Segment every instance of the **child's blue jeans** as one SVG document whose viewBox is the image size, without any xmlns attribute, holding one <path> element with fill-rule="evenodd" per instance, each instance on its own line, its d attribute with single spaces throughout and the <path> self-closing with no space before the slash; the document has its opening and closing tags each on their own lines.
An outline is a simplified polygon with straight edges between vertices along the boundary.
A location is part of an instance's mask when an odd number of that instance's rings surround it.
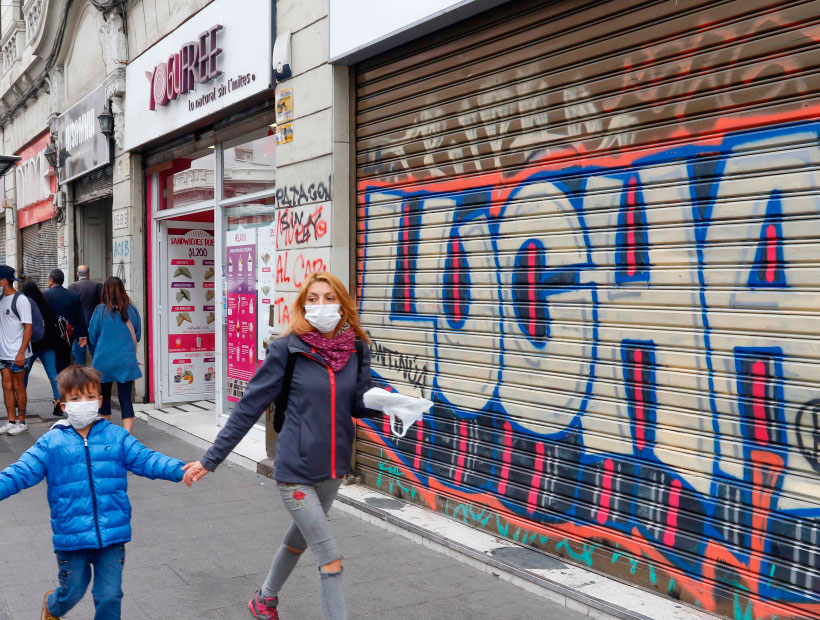
<svg viewBox="0 0 820 620">
<path fill-rule="evenodd" d="M 125 545 L 116 544 L 98 550 L 94 549 L 65 552 L 56 551 L 59 571 L 59 588 L 47 598 L 48 611 L 54 616 L 61 617 L 67 614 L 83 597 L 91 580 L 93 564 L 94 570 L 94 580 L 92 592 L 96 610 L 95 620 L 121 620 L 122 575 L 125 559 Z"/>
</svg>

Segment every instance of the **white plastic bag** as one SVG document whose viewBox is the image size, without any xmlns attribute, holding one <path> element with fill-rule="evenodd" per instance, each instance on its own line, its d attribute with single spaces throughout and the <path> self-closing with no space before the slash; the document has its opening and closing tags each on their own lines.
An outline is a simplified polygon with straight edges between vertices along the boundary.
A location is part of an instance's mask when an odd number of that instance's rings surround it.
<svg viewBox="0 0 820 620">
<path fill-rule="evenodd" d="M 427 399 L 403 395 L 396 392 L 389 392 L 381 388 L 372 388 L 363 395 L 364 406 L 368 408 L 382 411 L 391 418 L 390 424 L 392 433 L 399 437 L 404 437 L 412 425 L 423 417 L 424 413 L 432 407 L 433 403 Z M 397 430 L 396 417 L 401 423 L 401 430 Z"/>
</svg>

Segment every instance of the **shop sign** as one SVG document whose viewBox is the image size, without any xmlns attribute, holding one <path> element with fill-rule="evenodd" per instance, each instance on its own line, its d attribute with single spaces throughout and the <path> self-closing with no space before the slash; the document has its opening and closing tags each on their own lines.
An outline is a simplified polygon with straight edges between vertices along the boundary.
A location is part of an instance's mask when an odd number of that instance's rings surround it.
<svg viewBox="0 0 820 620">
<path fill-rule="evenodd" d="M 44 154 L 50 143 L 50 133 L 46 131 L 30 144 L 16 153 L 22 158 L 17 164 L 15 177 L 16 199 L 18 227 L 23 228 L 50 219 L 53 211 L 53 197 L 57 187 L 57 180 Z"/>
<path fill-rule="evenodd" d="M 256 94 L 264 92 L 272 87 L 271 50 L 271 2 L 267 0 L 243 0 L 243 10 L 238 11 L 234 2 L 227 0 L 215 0 L 129 64 L 126 70 L 126 89 L 129 94 L 125 104 L 125 150 L 131 150 L 159 137 L 181 129 Z"/>
<path fill-rule="evenodd" d="M 60 183 L 67 182 L 110 163 L 110 149 L 108 140 L 100 131 L 98 117 L 106 103 L 105 89 L 101 86 L 70 108 L 58 118 L 59 144 L 64 162 L 60 170 Z"/>
</svg>

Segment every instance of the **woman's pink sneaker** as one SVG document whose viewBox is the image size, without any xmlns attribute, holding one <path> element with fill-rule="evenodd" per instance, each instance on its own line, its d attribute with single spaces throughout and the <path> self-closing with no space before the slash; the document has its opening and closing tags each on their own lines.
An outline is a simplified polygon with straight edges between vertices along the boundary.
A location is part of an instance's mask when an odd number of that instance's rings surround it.
<svg viewBox="0 0 820 620">
<path fill-rule="evenodd" d="M 248 605 L 250 612 L 254 618 L 260 618 L 266 620 L 279 620 L 279 616 L 276 607 L 278 603 L 278 597 L 261 597 L 261 591 L 257 590 Z"/>
</svg>

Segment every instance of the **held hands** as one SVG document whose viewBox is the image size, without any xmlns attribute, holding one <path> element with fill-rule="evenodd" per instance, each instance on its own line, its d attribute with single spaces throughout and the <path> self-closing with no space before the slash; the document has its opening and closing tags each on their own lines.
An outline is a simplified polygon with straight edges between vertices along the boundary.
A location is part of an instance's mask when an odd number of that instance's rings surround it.
<svg viewBox="0 0 820 620">
<path fill-rule="evenodd" d="M 193 483 L 198 481 L 211 472 L 202 465 L 200 461 L 196 461 L 184 465 L 182 469 L 185 473 L 182 481 L 189 487 L 191 487 Z"/>
</svg>

